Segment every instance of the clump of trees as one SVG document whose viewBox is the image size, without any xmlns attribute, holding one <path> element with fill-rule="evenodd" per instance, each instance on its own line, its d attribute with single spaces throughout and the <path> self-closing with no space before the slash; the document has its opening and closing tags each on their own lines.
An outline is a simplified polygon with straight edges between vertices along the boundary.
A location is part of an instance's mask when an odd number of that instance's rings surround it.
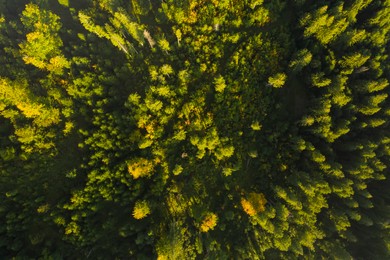
<svg viewBox="0 0 390 260">
<path fill-rule="evenodd" d="M 148 0 L 22 1 L 2 0 L 0 4 L 0 220 L 0 257 L 5 258 L 107 259 L 111 258 L 208 259 L 273 259 L 296 258 L 384 259 L 390 258 L 388 171 L 390 148 L 388 84 L 390 79 L 389 57 L 390 2 L 377 0 L 331 1 L 229 1 L 169 0 L 157 2 Z"/>
</svg>

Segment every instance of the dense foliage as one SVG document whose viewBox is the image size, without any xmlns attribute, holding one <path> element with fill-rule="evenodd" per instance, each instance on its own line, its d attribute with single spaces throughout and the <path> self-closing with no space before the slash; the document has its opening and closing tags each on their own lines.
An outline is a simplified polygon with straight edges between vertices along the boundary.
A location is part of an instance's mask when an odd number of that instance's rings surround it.
<svg viewBox="0 0 390 260">
<path fill-rule="evenodd" d="M 0 257 L 6 259 L 62 259 L 298 259 L 390 259 L 390 132 L 389 128 L 390 104 L 388 95 L 390 75 L 390 0 L 309 1 L 305 0 L 163 0 L 83 0 L 0 0 Z"/>
</svg>

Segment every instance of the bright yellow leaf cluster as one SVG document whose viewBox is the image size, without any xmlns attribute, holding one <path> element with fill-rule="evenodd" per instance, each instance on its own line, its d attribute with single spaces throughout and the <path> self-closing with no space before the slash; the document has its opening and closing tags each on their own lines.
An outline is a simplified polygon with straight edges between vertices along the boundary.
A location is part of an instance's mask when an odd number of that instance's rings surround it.
<svg viewBox="0 0 390 260">
<path fill-rule="evenodd" d="M 133 210 L 133 214 L 132 214 L 135 219 L 142 219 L 146 217 L 146 216 L 150 214 L 150 208 L 147 202 L 145 201 L 137 201 L 135 205 Z"/>
<path fill-rule="evenodd" d="M 137 158 L 133 160 L 128 164 L 128 172 L 132 175 L 134 179 L 136 179 L 140 177 L 144 177 L 149 176 L 152 172 L 154 168 L 154 166 L 152 162 L 146 159 L 142 158 Z"/>
<path fill-rule="evenodd" d="M 203 220 L 201 225 L 200 228 L 201 232 L 208 232 L 209 230 L 213 230 L 217 224 L 218 218 L 216 214 L 212 213 L 208 213 Z"/>
<path fill-rule="evenodd" d="M 265 194 L 252 192 L 247 196 L 247 200 L 246 198 L 242 198 L 241 200 L 241 204 L 244 210 L 249 216 L 253 216 L 264 211 L 265 209 L 265 205 L 267 201 L 264 195 Z"/>
<path fill-rule="evenodd" d="M 249 216 L 253 216 L 256 215 L 256 211 L 251 203 L 247 200 L 243 198 L 241 200 L 241 204 L 244 210 Z"/>
</svg>

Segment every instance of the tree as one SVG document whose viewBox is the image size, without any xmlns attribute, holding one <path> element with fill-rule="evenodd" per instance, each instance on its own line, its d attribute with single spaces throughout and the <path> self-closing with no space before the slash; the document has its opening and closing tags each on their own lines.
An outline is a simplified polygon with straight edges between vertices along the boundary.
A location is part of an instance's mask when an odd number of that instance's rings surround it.
<svg viewBox="0 0 390 260">
<path fill-rule="evenodd" d="M 40 69 L 49 71 L 55 74 L 62 74 L 63 68 L 69 68 L 70 65 L 66 58 L 62 55 L 60 49 L 63 44 L 58 34 L 58 32 L 61 26 L 59 22 L 59 17 L 51 12 L 46 10 L 40 10 L 38 6 L 33 4 L 28 4 L 22 14 L 21 20 L 25 26 L 27 30 L 31 32 L 26 35 L 27 40 L 20 44 L 20 51 L 23 56 L 23 59 L 26 64 L 31 64 Z"/>
</svg>

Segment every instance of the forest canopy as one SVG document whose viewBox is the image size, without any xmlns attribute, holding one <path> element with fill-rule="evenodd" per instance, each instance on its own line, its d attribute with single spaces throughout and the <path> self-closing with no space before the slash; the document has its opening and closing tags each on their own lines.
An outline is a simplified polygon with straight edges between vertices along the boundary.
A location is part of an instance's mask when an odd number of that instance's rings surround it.
<svg viewBox="0 0 390 260">
<path fill-rule="evenodd" d="M 142 0 L 0 0 L 0 259 L 371 259 L 390 259 L 390 131 L 389 127 L 390 111 L 389 89 L 390 73 L 390 0 L 309 1 L 305 0 L 166 0 L 162 1 Z"/>
</svg>

